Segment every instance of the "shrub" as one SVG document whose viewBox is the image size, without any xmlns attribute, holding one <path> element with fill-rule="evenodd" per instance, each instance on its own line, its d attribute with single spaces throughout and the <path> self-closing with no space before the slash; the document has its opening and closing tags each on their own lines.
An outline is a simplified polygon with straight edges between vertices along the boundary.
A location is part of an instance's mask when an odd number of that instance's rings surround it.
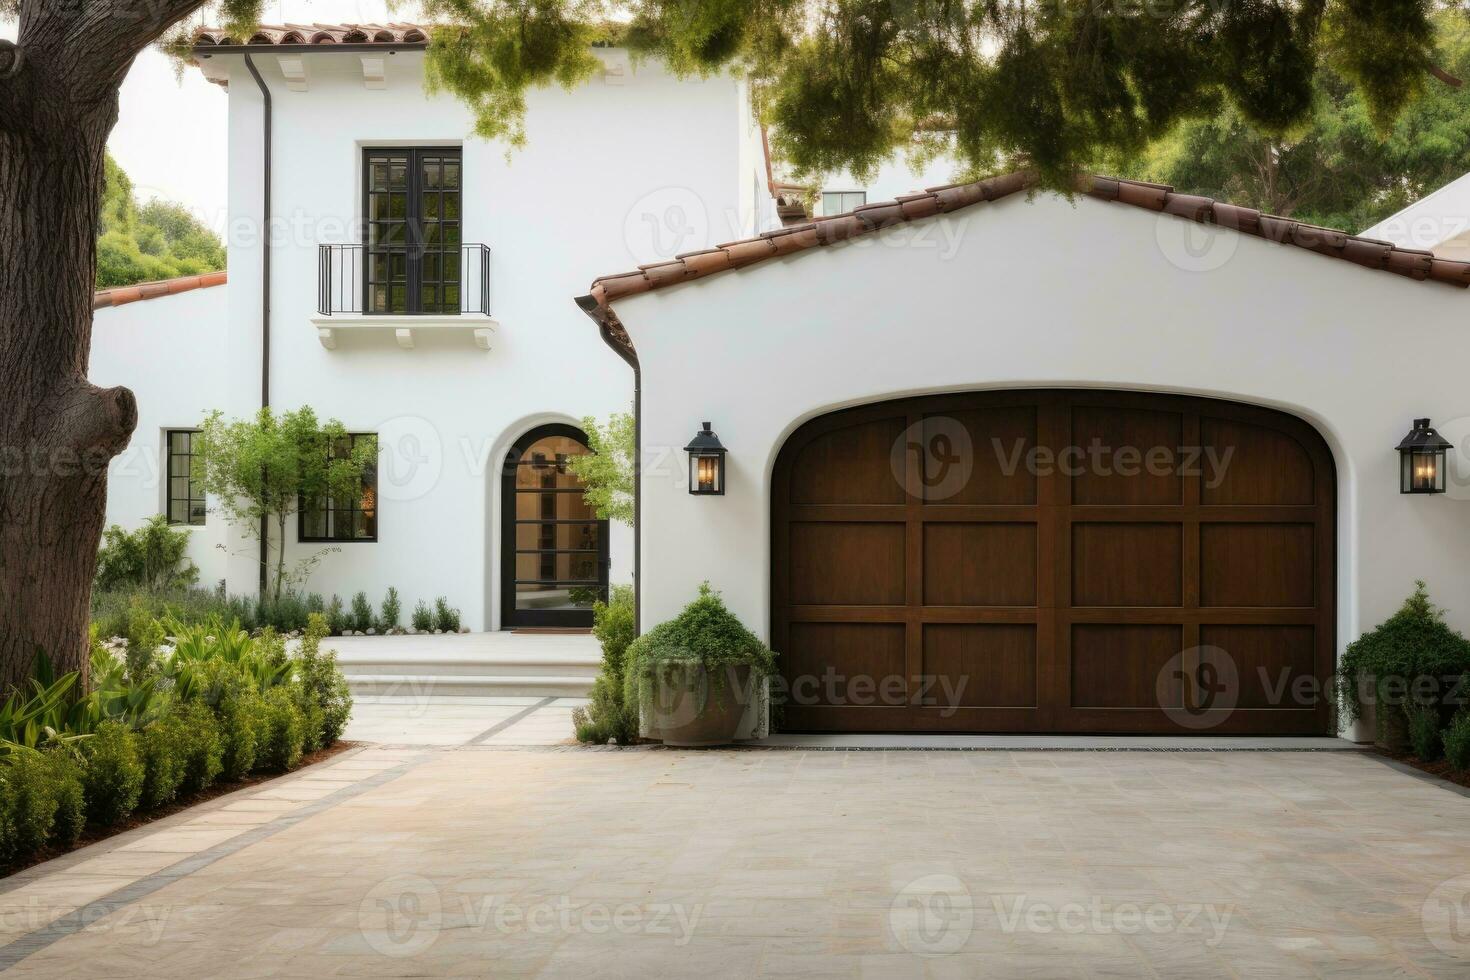
<svg viewBox="0 0 1470 980">
<path fill-rule="evenodd" d="M 300 763 L 305 735 L 303 718 L 292 692 L 284 687 L 277 687 L 266 693 L 261 702 L 261 718 L 258 766 L 272 771 L 290 771 Z"/>
<path fill-rule="evenodd" d="M 144 809 L 153 809 L 171 802 L 175 797 L 183 780 L 188 762 L 187 745 L 187 733 L 178 718 L 170 714 L 139 732 L 138 739 L 144 770 L 144 776 L 139 804 Z"/>
<path fill-rule="evenodd" d="M 1432 762 L 1438 760 L 1441 749 L 1441 722 L 1438 708 L 1433 705 L 1412 703 L 1405 705 L 1404 711 L 1407 718 L 1409 739 L 1415 756 L 1422 762 Z"/>
<path fill-rule="evenodd" d="M 171 712 L 171 721 L 175 728 L 175 736 L 183 764 L 179 792 L 185 794 L 198 793 L 212 785 L 222 770 L 223 762 L 223 746 L 218 724 L 212 712 L 204 703 L 176 703 Z"/>
<path fill-rule="evenodd" d="M 100 724 L 93 736 L 83 743 L 85 756 L 82 776 L 88 821 L 96 825 L 104 826 L 119 822 L 129 816 L 138 804 L 144 780 L 144 767 L 138 750 L 136 736 L 123 723 L 108 721 Z"/>
<path fill-rule="evenodd" d="M 348 629 L 348 620 L 340 597 L 333 595 L 325 614 L 326 622 L 332 635 L 340 635 Z"/>
<path fill-rule="evenodd" d="M 1422 580 L 1397 613 L 1347 646 L 1339 666 L 1338 687 L 1340 705 L 1350 720 L 1361 715 L 1361 692 L 1375 688 L 1379 692 L 1378 713 L 1401 711 L 1409 691 L 1439 692 L 1428 699 L 1420 693 L 1419 700 L 1432 700 L 1439 704 L 1454 688 L 1459 677 L 1470 670 L 1470 641 L 1446 624 L 1443 611 L 1430 602 L 1425 584 Z"/>
<path fill-rule="evenodd" d="M 1470 771 L 1470 708 L 1459 712 L 1444 731 L 1443 740 L 1445 755 L 1450 764 L 1460 772 Z"/>
<path fill-rule="evenodd" d="M 162 514 L 148 520 L 142 527 L 130 532 L 117 525 L 110 526 L 103 533 L 102 545 L 98 553 L 95 588 L 105 591 L 139 589 L 153 591 L 184 588 L 193 585 L 198 576 L 198 568 L 184 557 L 191 532 L 170 526 Z"/>
<path fill-rule="evenodd" d="M 386 632 L 399 627 L 401 615 L 401 603 L 396 588 L 390 586 L 382 603 L 379 624 L 382 631 Z"/>
<path fill-rule="evenodd" d="M 27 749 L 12 753 L 3 769 L 3 790 L 0 794 L 0 806 L 6 811 L 4 820 L 9 830 L 11 854 L 22 856 L 29 855 L 44 846 L 51 837 L 58 804 L 55 772 L 43 752 Z"/>
<path fill-rule="evenodd" d="M 325 632 L 325 624 L 317 617 L 313 617 L 302 643 L 297 665 L 302 700 L 310 704 L 313 708 L 303 708 L 303 715 L 308 725 L 306 744 L 312 750 L 332 745 L 339 739 L 349 719 L 353 702 L 349 687 L 332 651 L 321 653 L 319 646 Z"/>
<path fill-rule="evenodd" d="M 69 848 L 79 839 L 86 823 L 86 806 L 81 767 L 68 751 L 53 750 L 44 753 L 53 771 L 56 789 L 57 807 L 52 832 L 52 842 Z"/>
<path fill-rule="evenodd" d="M 624 680 L 624 662 L 627 649 L 635 637 L 634 596 L 630 586 L 613 587 L 608 603 L 595 603 L 593 632 L 602 646 L 602 669 L 593 686 L 588 706 L 574 710 L 572 719 L 577 739 L 585 743 L 604 744 L 614 739 L 620 744 L 631 744 L 637 740 L 639 727 L 637 713 L 626 710 Z"/>
<path fill-rule="evenodd" d="M 428 606 L 423 600 L 419 600 L 416 605 L 412 617 L 412 624 L 414 629 L 420 632 L 427 632 L 432 631 L 434 621 L 433 616 Z"/>
<path fill-rule="evenodd" d="M 128 679 L 136 683 L 144 680 L 156 673 L 156 660 L 158 649 L 165 639 L 165 630 L 146 605 L 135 597 L 128 610 L 126 635 L 128 642 L 126 653 L 126 674 Z"/>
<path fill-rule="evenodd" d="M 638 718 L 641 696 L 657 677 L 669 678 L 695 668 L 709 672 L 714 690 L 726 680 L 725 668 L 750 666 L 753 681 L 775 674 L 775 655 L 727 609 L 720 597 L 707 583 L 703 583 L 696 598 L 674 619 L 658 625 L 632 642 L 626 649 L 624 668 L 624 708 Z"/>
<path fill-rule="evenodd" d="M 631 586 L 620 585 L 612 587 L 608 603 L 598 602 L 593 607 L 594 623 L 592 631 L 602 647 L 602 669 L 604 673 L 615 676 L 621 683 L 626 650 L 636 637 L 634 592 Z"/>
<path fill-rule="evenodd" d="M 251 771 L 256 760 L 260 711 L 258 688 L 249 681 L 239 666 L 224 659 L 210 659 L 199 662 L 195 669 L 192 683 L 188 685 L 187 695 L 211 708 L 216 722 L 220 746 L 221 778 L 233 781 L 241 779 Z"/>
<path fill-rule="evenodd" d="M 372 607 L 365 592 L 359 591 L 353 596 L 351 610 L 351 624 L 353 629 L 363 632 L 374 627 L 374 616 Z"/>
<path fill-rule="evenodd" d="M 253 618 L 254 628 L 272 628 L 280 632 L 287 633 L 304 629 L 309 613 L 307 606 L 307 600 L 297 593 L 289 591 L 282 593 L 279 597 L 261 596 L 257 601 Z"/>
<path fill-rule="evenodd" d="M 441 596 L 435 599 L 434 628 L 446 633 L 458 632 L 460 627 L 460 610 L 449 607 L 446 597 Z"/>
</svg>

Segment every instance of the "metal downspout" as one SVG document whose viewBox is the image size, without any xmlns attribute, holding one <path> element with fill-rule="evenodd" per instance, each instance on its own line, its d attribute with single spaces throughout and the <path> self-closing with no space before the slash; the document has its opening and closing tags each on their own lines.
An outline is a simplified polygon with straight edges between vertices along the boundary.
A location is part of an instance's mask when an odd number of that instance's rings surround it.
<svg viewBox="0 0 1470 980">
<path fill-rule="evenodd" d="M 272 246 L 271 241 L 273 130 L 273 103 L 271 93 L 258 70 L 250 53 L 246 51 L 243 61 L 260 90 L 263 100 L 263 198 L 261 239 L 262 247 L 261 345 L 261 408 L 270 408 L 271 287 Z M 267 589 L 269 521 L 262 515 L 260 529 L 260 557 L 259 588 L 263 597 Z M 279 544 L 284 549 L 284 540 Z"/>
</svg>

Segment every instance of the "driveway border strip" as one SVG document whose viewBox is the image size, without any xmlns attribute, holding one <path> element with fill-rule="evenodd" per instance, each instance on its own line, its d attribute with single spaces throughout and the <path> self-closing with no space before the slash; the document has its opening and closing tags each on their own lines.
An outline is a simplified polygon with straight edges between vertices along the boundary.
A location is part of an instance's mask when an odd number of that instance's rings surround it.
<svg viewBox="0 0 1470 980">
<path fill-rule="evenodd" d="M 555 696 L 550 696 L 542 699 L 536 703 L 528 706 L 477 735 L 464 743 L 466 745 L 480 745 L 490 738 L 502 732 L 531 714 L 549 705 L 559 699 Z"/>
<path fill-rule="evenodd" d="M 7 970 L 34 954 L 172 883 L 203 869 L 220 860 L 364 793 L 396 779 L 429 759 L 427 754 L 369 776 L 306 805 L 204 850 L 188 856 L 158 871 L 141 877 L 105 896 L 74 909 L 46 926 L 18 938 L 0 948 L 0 972 Z"/>
</svg>

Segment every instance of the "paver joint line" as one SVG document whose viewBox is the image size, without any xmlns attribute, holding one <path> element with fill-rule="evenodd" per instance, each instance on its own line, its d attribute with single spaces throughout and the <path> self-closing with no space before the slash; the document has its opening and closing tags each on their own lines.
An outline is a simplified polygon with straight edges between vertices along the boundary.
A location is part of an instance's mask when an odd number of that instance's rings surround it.
<svg viewBox="0 0 1470 980">
<path fill-rule="evenodd" d="M 546 697 L 503 720 L 465 743 L 471 745 L 477 745 L 498 734 L 537 711 L 556 701 L 557 697 Z"/>
<path fill-rule="evenodd" d="M 425 754 L 346 786 L 325 797 L 282 815 L 273 820 L 142 877 L 103 897 L 75 909 L 44 927 L 20 937 L 0 947 L 0 972 L 4 972 L 32 955 L 81 930 L 92 923 L 222 859 L 366 792 L 396 779 L 426 761 L 430 756 Z"/>
</svg>

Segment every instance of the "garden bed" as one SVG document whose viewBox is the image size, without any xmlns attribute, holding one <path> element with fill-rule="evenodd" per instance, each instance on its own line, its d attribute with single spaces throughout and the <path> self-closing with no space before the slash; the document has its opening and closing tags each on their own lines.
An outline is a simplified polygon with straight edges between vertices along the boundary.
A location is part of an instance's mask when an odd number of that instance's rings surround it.
<svg viewBox="0 0 1470 980">
<path fill-rule="evenodd" d="M 186 799 L 175 801 L 144 813 L 135 813 L 124 821 L 103 827 L 88 827 L 74 845 L 68 847 L 49 845 L 9 865 L 0 865 L 0 881 L 23 870 L 188 810 L 221 797 L 260 786 L 300 772 L 309 767 L 329 760 L 345 752 L 360 747 L 360 742 L 339 741 L 330 746 L 304 756 L 296 769 L 286 772 L 269 772 L 253 773 L 235 782 L 218 782 Z"/>
<path fill-rule="evenodd" d="M 1377 747 L 1374 751 L 1386 758 L 1411 767 L 1426 774 L 1446 781 L 1470 790 L 1470 770 L 1456 770 L 1445 758 L 1426 763 L 1413 754 L 1396 754 Z"/>
</svg>

